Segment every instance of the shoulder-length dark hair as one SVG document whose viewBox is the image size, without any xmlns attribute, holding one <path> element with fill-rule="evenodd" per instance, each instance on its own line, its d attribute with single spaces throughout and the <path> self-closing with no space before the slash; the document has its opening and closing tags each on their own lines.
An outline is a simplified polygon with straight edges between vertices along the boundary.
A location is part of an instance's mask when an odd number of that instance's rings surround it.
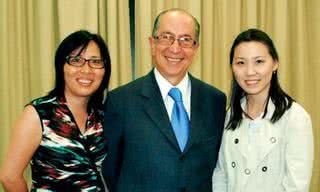
<svg viewBox="0 0 320 192">
<path fill-rule="evenodd" d="M 232 45 L 230 52 L 230 66 L 232 66 L 234 55 L 235 49 L 240 43 L 253 41 L 261 43 L 265 45 L 268 49 L 269 53 L 274 61 L 280 61 L 275 47 L 273 42 L 269 36 L 264 32 L 258 29 L 249 29 L 244 31 L 237 36 Z M 280 86 L 277 73 L 277 69 L 272 75 L 271 81 L 271 85 L 269 91 L 268 101 L 270 97 L 275 106 L 275 110 L 270 121 L 274 123 L 280 119 L 285 112 L 287 110 L 291 107 L 293 100 L 289 95 L 284 92 Z M 230 98 L 230 103 L 229 107 L 230 111 L 230 117 L 228 122 L 226 128 L 227 129 L 235 130 L 240 124 L 242 120 L 242 116 L 243 112 L 240 101 L 246 94 L 242 88 L 239 85 L 235 79 L 234 75 L 233 75 Z M 267 108 L 268 102 L 264 110 L 263 119 L 267 112 Z"/>
<path fill-rule="evenodd" d="M 61 42 L 56 51 L 55 56 L 55 87 L 49 92 L 49 96 L 65 97 L 64 92 L 65 87 L 64 70 L 64 66 L 66 63 L 66 58 L 70 53 L 79 48 L 80 48 L 79 54 L 86 49 L 90 41 L 94 41 L 97 45 L 99 47 L 101 56 L 104 61 L 104 67 L 105 71 L 104 76 L 101 83 L 99 87 L 94 94 L 90 97 L 87 110 L 91 109 L 89 108 L 101 109 L 104 95 L 104 91 L 108 88 L 111 72 L 111 62 L 108 48 L 106 44 L 101 36 L 97 34 L 91 33 L 85 30 L 80 30 L 73 33 L 68 36 Z"/>
</svg>

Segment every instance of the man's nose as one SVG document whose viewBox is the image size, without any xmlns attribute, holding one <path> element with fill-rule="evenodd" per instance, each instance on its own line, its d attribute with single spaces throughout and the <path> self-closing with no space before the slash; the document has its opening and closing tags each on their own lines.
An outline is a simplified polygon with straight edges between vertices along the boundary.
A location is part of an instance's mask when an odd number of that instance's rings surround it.
<svg viewBox="0 0 320 192">
<path fill-rule="evenodd" d="M 178 39 L 175 39 L 173 43 L 172 43 L 170 47 L 170 51 L 174 52 L 175 53 L 180 52 L 181 51 L 181 47 L 179 43 Z"/>
</svg>

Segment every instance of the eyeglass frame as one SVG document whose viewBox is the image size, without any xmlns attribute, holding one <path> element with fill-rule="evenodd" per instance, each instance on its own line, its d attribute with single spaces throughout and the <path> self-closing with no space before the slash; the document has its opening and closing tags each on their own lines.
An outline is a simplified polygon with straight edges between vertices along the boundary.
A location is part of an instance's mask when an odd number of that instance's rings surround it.
<svg viewBox="0 0 320 192">
<path fill-rule="evenodd" d="M 170 45 L 169 43 L 168 46 L 172 46 L 176 40 L 177 40 L 180 47 L 183 48 L 193 48 L 196 44 L 197 46 L 197 41 L 192 38 L 193 37 L 188 36 L 184 36 L 176 38 L 176 35 L 175 35 L 171 33 L 165 32 L 167 33 L 163 33 L 157 36 L 153 36 L 154 39 L 158 41 L 160 40 L 159 37 L 163 35 L 170 35 L 175 38 L 173 40 Z M 181 46 L 181 42 L 180 44 L 181 39 L 183 39 L 184 38 L 189 38 L 193 41 L 190 47 Z"/>
<path fill-rule="evenodd" d="M 66 55 L 66 63 L 72 66 L 79 67 L 81 67 L 85 65 L 85 63 L 89 62 L 88 63 L 88 66 L 93 69 L 103 69 L 105 66 L 105 60 L 103 59 L 88 59 L 78 56 L 72 56 L 68 55 L 67 57 Z M 83 60 L 84 62 L 80 65 L 74 65 L 70 63 L 70 59 L 75 58 L 77 57 Z M 92 66 L 91 61 L 93 61 L 94 60 L 98 60 L 102 62 L 103 64 L 103 66 L 98 68 L 97 67 L 93 67 L 93 64 Z"/>
</svg>

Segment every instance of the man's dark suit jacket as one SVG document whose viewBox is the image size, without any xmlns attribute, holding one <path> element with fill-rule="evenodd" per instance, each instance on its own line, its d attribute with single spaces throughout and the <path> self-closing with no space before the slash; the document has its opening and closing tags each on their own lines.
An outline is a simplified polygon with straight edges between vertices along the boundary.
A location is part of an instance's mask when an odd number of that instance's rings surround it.
<svg viewBox="0 0 320 192">
<path fill-rule="evenodd" d="M 105 106 L 104 133 L 107 140 L 108 148 L 108 153 L 103 165 L 103 174 L 110 191 L 125 192 L 176 192 L 180 191 L 197 192 L 212 192 L 212 187 L 211 178 L 217 159 L 224 124 L 226 99 L 224 94 L 215 88 L 195 78 L 190 75 L 191 85 L 191 122 L 188 142 L 183 152 L 181 152 L 171 126 L 167 111 L 154 75 L 153 70 L 149 74 L 126 85 L 111 91 L 108 95 Z"/>
</svg>

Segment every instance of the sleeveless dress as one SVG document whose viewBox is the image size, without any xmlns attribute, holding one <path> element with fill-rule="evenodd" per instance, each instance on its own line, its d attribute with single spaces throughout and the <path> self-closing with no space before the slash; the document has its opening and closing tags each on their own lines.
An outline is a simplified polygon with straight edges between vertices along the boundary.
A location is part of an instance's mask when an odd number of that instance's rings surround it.
<svg viewBox="0 0 320 192">
<path fill-rule="evenodd" d="M 31 161 L 32 179 L 32 186 L 31 191 L 81 191 L 85 192 L 98 191 L 104 191 L 104 187 L 101 175 L 101 164 L 106 155 L 106 142 L 103 136 L 102 128 L 103 122 L 103 112 L 100 110 L 95 110 L 91 109 L 87 118 L 85 132 L 81 133 L 69 108 L 67 107 L 65 98 L 45 96 L 32 101 L 31 104 L 36 110 L 40 118 L 42 129 L 42 139 L 40 144 L 33 156 Z"/>
</svg>

